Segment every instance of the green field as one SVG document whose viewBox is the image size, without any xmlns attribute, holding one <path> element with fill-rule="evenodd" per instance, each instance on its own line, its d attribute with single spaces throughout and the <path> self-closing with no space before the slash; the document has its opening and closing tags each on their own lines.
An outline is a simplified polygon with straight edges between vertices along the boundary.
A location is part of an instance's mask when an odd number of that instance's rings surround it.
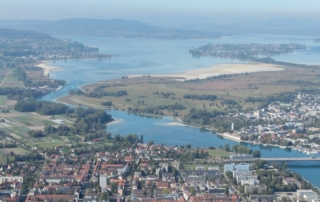
<svg viewBox="0 0 320 202">
<path fill-rule="evenodd" d="M 16 154 L 24 154 L 28 152 L 25 150 L 25 149 L 17 147 L 18 148 L 10 148 L 4 149 L 0 149 L 1 153 L 4 153 L 9 154 L 11 151 L 15 153 Z"/>
<path fill-rule="evenodd" d="M 7 97 L 8 96 L 5 96 L 1 95 L 0 98 L 0 106 L 5 106 L 6 105 Z"/>
<path fill-rule="evenodd" d="M 209 150 L 205 150 L 209 153 L 210 156 L 215 157 L 221 157 L 219 158 L 224 157 L 229 157 L 230 153 L 226 151 L 222 150 L 215 150 L 207 149 Z"/>
<path fill-rule="evenodd" d="M 5 164 L 7 161 L 7 157 L 2 157 L 4 158 L 0 158 L 0 164 Z M 9 157 L 9 160 L 10 162 L 14 160 L 14 157 Z"/>
</svg>

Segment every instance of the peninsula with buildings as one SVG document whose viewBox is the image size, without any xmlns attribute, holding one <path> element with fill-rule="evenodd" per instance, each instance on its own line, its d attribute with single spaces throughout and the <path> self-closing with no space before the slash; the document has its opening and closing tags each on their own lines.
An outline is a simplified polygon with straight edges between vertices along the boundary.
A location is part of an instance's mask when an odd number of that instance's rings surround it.
<svg viewBox="0 0 320 202">
<path fill-rule="evenodd" d="M 199 47 L 195 49 L 190 49 L 189 52 L 192 56 L 196 57 L 203 56 L 208 56 L 222 58 L 226 58 L 244 60 L 249 60 L 255 59 L 261 57 L 269 57 L 277 55 L 290 53 L 297 50 L 302 50 L 306 49 L 306 45 L 294 43 L 286 44 L 261 44 L 253 43 L 251 44 L 209 44 Z"/>
</svg>

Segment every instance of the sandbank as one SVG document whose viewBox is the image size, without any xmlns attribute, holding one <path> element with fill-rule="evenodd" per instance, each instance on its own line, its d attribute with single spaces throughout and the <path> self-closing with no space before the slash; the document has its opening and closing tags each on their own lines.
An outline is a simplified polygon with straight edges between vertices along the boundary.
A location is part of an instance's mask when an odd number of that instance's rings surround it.
<svg viewBox="0 0 320 202">
<path fill-rule="evenodd" d="M 41 64 L 35 65 L 43 69 L 44 71 L 43 75 L 47 76 L 51 71 L 57 71 L 61 70 L 61 68 L 54 66 L 47 65 L 47 62 L 45 61 L 44 60 Z"/>
<path fill-rule="evenodd" d="M 121 119 L 113 119 L 115 120 L 106 124 L 108 126 L 109 125 L 113 125 L 118 124 L 124 121 Z"/>
<path fill-rule="evenodd" d="M 285 68 L 282 66 L 273 64 L 255 63 L 248 63 L 246 64 L 221 64 L 206 68 L 200 68 L 186 71 L 181 73 L 171 74 L 161 74 L 149 75 L 152 77 L 178 77 L 185 78 L 181 80 L 185 80 L 196 79 L 198 78 L 201 79 L 205 79 L 209 77 L 216 76 L 223 74 L 238 74 L 248 72 L 246 73 L 260 72 L 279 71 L 283 71 Z M 140 77 L 144 75 L 131 75 L 130 78 L 135 77 Z"/>
<path fill-rule="evenodd" d="M 171 126 L 186 126 L 186 125 L 182 123 L 172 122 L 171 123 L 167 123 L 164 125 Z"/>
</svg>

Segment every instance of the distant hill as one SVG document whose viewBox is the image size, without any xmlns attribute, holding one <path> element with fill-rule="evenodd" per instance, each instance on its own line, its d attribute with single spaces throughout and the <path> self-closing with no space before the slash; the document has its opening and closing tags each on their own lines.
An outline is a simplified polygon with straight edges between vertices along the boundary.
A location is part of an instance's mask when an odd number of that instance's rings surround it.
<svg viewBox="0 0 320 202">
<path fill-rule="evenodd" d="M 209 32 L 189 30 L 166 30 L 161 28 L 137 21 L 133 20 L 113 19 L 108 20 L 94 19 L 68 19 L 66 20 L 53 21 L 41 20 L 10 20 L 0 21 L 0 27 L 4 28 L 26 30 L 32 30 L 47 33 L 49 34 L 74 35 L 108 36 L 129 37 L 163 38 L 199 38 L 206 37 L 213 38 L 221 36 L 215 32 Z"/>
<path fill-rule="evenodd" d="M 164 31 L 157 27 L 142 23 L 138 21 L 118 19 L 105 20 L 95 19 L 68 19 L 66 20 L 53 21 L 41 20 L 22 20 L 4 21 L 0 21 L 0 27 L 7 28 L 29 30 L 34 30 L 53 34 L 60 33 L 64 33 L 64 34 L 72 32 L 77 33 L 88 33 L 93 32 L 91 33 L 107 32 L 105 31 L 114 32 L 131 32 L 150 33 Z"/>
<path fill-rule="evenodd" d="M 41 33 L 35 31 L 23 30 L 5 29 L 0 28 L 0 38 L 4 38 L 9 39 L 9 38 L 14 39 L 26 38 L 27 39 L 47 39 L 54 40 L 54 38 L 47 34 Z"/>
</svg>

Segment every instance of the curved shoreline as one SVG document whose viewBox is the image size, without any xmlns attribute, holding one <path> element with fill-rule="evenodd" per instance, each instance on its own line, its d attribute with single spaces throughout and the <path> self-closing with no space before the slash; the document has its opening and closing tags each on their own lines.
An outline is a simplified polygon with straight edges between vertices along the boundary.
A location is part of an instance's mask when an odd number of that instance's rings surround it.
<svg viewBox="0 0 320 202">
<path fill-rule="evenodd" d="M 39 64 L 38 64 L 34 66 L 39 67 L 43 69 L 43 75 L 46 76 L 50 75 L 50 72 L 55 71 L 60 71 L 64 69 L 61 68 L 56 66 L 52 66 L 47 64 L 49 62 L 47 61 L 43 61 Z"/>
<path fill-rule="evenodd" d="M 201 68 L 196 69 L 188 70 L 184 72 L 171 74 L 152 74 L 149 76 L 154 77 L 176 77 L 185 78 L 183 79 L 185 80 L 198 79 L 205 79 L 209 77 L 217 76 L 222 75 L 236 74 L 247 73 L 262 72 L 281 71 L 286 70 L 284 66 L 272 64 L 260 63 L 250 62 L 252 63 L 248 63 L 240 64 L 242 63 L 234 64 L 221 64 L 215 65 L 211 67 Z M 137 75 L 130 75 L 129 78 L 141 77 L 144 76 L 139 74 Z M 178 80 L 184 80 L 180 79 L 176 79 Z"/>
</svg>

